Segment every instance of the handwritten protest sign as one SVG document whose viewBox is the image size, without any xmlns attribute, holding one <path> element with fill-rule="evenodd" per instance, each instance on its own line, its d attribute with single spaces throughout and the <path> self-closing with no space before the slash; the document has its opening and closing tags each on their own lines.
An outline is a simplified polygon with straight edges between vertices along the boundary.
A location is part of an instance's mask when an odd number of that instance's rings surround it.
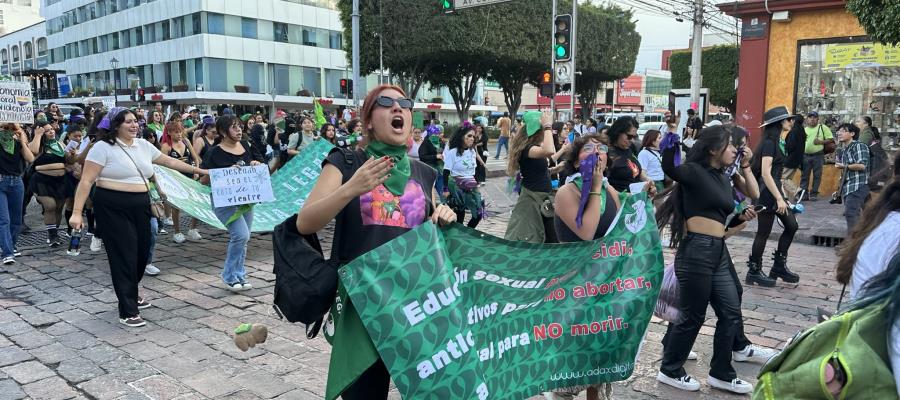
<svg viewBox="0 0 900 400">
<path fill-rule="evenodd" d="M 210 169 L 210 175 L 213 207 L 221 207 L 269 202 L 274 201 L 275 197 L 272 191 L 272 187 L 267 165 L 261 165 L 236 168 L 228 168 Z"/>
<path fill-rule="evenodd" d="M 13 123 L 32 124 L 34 121 L 31 89 L 29 83 L 25 82 L 9 81 L 0 81 L 0 123 Z"/>
</svg>

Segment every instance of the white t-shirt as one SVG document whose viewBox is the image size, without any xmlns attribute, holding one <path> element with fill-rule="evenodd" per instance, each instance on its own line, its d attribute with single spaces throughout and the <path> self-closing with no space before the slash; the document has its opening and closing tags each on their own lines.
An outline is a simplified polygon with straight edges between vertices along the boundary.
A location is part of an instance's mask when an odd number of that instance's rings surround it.
<svg viewBox="0 0 900 400">
<path fill-rule="evenodd" d="M 131 184 L 145 184 L 141 176 L 145 179 L 149 179 L 154 173 L 152 162 L 160 156 L 161 152 L 144 139 L 134 139 L 130 146 L 126 145 L 120 140 L 116 139 L 117 145 L 112 145 L 102 141 L 95 143 L 86 156 L 86 160 L 100 165 L 101 169 L 98 180 Z M 135 164 L 140 168 L 140 174 Z M 128 156 L 130 155 L 134 162 Z"/>
<path fill-rule="evenodd" d="M 445 169 L 450 170 L 452 177 L 474 177 L 477 162 L 476 159 L 475 151 L 472 149 L 465 150 L 462 155 L 458 155 L 457 149 L 452 149 L 446 148 L 443 153 Z"/>
<path fill-rule="evenodd" d="M 895 211 L 888 214 L 883 222 L 868 235 L 859 250 L 849 287 L 849 300 L 855 300 L 863 286 L 867 281 L 885 270 L 890 260 L 895 253 L 900 243 L 900 212 Z"/>
<path fill-rule="evenodd" d="M 661 166 L 661 157 L 658 151 L 653 151 L 646 149 L 641 150 L 638 156 L 638 160 L 642 168 L 647 174 L 649 178 L 655 181 L 659 181 L 664 180 L 665 176 Z"/>
</svg>

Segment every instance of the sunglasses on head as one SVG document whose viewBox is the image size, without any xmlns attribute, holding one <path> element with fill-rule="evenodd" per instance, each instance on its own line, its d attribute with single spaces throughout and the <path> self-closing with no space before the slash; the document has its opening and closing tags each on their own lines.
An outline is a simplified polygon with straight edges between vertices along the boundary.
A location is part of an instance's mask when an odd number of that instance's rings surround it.
<svg viewBox="0 0 900 400">
<path fill-rule="evenodd" d="M 402 108 L 412 110 L 414 105 L 413 99 L 405 98 L 399 98 L 395 99 L 390 97 L 384 96 L 380 96 L 375 99 L 377 105 L 388 108 L 393 106 L 395 102 Z"/>
</svg>

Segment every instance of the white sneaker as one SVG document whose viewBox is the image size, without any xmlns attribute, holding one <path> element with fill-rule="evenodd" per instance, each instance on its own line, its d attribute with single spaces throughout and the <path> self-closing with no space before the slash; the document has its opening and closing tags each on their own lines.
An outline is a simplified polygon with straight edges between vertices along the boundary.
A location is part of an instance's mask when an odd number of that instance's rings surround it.
<svg viewBox="0 0 900 400">
<path fill-rule="evenodd" d="M 687 360 L 696 360 L 698 359 L 698 355 L 696 352 L 692 351 L 690 351 L 688 357 L 687 355 Z"/>
<path fill-rule="evenodd" d="M 225 284 L 229 291 L 236 292 L 244 290 L 243 285 L 239 282 L 234 282 L 236 283 L 229 284 Z"/>
<path fill-rule="evenodd" d="M 190 229 L 189 231 L 188 229 L 187 237 L 192 240 L 199 241 L 197 240 L 202 240 L 202 236 L 199 233 L 197 229 Z"/>
<path fill-rule="evenodd" d="M 658 372 L 657 377 L 657 381 L 674 387 L 682 390 L 691 391 L 699 391 L 700 387 L 700 383 L 695 379 L 689 375 L 686 375 L 677 379 L 668 376 L 661 372 Z"/>
<path fill-rule="evenodd" d="M 96 236 L 92 236 L 90 246 L 90 250 L 93 252 L 99 252 L 102 248 L 102 239 L 101 239 L 95 235 Z"/>
<path fill-rule="evenodd" d="M 749 383 L 742 380 L 738 378 L 736 378 L 729 382 L 725 381 L 709 376 L 708 379 L 708 384 L 712 387 L 740 394 L 744 394 L 749 393 L 753 391 L 753 386 Z"/>
<path fill-rule="evenodd" d="M 176 233 L 173 238 L 175 242 L 180 244 L 181 243 L 185 242 L 186 239 L 184 234 L 182 233 Z"/>
<path fill-rule="evenodd" d="M 754 345 L 751 344 L 739 351 L 733 351 L 733 361 L 742 362 L 752 361 L 754 362 L 765 363 L 772 357 L 778 354 L 778 351 Z"/>
<path fill-rule="evenodd" d="M 2 264 L 4 265 L 8 265 L 15 264 L 15 260 L 14 256 L 7 256 L 2 259 Z"/>
<path fill-rule="evenodd" d="M 174 222 L 172 218 L 164 218 L 163 221 L 164 225 L 173 226 L 174 226 Z"/>
<path fill-rule="evenodd" d="M 151 276 L 155 276 L 159 274 L 160 270 L 152 264 L 148 264 L 145 268 L 145 275 Z"/>
<path fill-rule="evenodd" d="M 241 281 L 242 289 L 245 290 L 249 290 L 253 288 L 251 284 L 249 282 L 243 281 L 242 283 Z"/>
</svg>

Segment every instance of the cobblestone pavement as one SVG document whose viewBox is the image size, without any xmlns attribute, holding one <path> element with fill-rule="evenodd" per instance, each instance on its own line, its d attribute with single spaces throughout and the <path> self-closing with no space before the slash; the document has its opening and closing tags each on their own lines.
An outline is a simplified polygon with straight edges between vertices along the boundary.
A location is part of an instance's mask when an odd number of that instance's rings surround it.
<svg viewBox="0 0 900 400">
<path fill-rule="evenodd" d="M 190 399 L 213 398 L 236 399 L 316 399 L 324 396 L 330 348 L 322 338 L 307 340 L 302 326 L 278 322 L 271 310 L 273 276 L 270 235 L 252 235 L 246 263 L 253 290 L 236 294 L 226 290 L 219 279 L 227 238 L 223 232 L 205 229 L 203 241 L 175 244 L 169 235 L 160 237 L 155 264 L 163 271 L 158 277 L 144 277 L 142 293 L 155 306 L 142 312 L 149 325 L 133 330 L 119 324 L 105 253 L 84 252 L 79 257 L 67 257 L 64 251 L 39 248 L 26 252 L 15 265 L 0 267 L 0 400 L 25 398 L 44 399 Z M 800 286 L 780 284 L 773 289 L 746 288 L 743 301 L 746 332 L 754 343 L 776 348 L 797 331 L 812 324 L 816 306 L 834 307 L 840 290 L 831 273 L 836 258 L 831 248 L 797 244 L 791 250 L 790 264 L 803 277 Z M 684 393 L 655 383 L 664 324 L 653 320 L 633 377 L 615 385 L 615 399 L 708 399 L 739 398 L 704 386 L 700 395 Z M 505 181 L 493 178 L 484 189 L 497 215 L 484 221 L 478 229 L 502 237 L 512 202 L 503 192 Z M 262 345 L 243 353 L 232 344 L 230 331 L 240 322 L 262 323 L 271 327 L 268 341 Z M 695 345 L 700 360 L 688 362 L 688 371 L 705 381 L 715 319 L 712 312 Z M 741 236 L 728 240 L 739 274 L 743 275 L 751 241 Z M 754 382 L 759 365 L 735 363 L 740 376 Z M 330 241 L 330 232 L 324 232 L 324 242 Z"/>
</svg>

